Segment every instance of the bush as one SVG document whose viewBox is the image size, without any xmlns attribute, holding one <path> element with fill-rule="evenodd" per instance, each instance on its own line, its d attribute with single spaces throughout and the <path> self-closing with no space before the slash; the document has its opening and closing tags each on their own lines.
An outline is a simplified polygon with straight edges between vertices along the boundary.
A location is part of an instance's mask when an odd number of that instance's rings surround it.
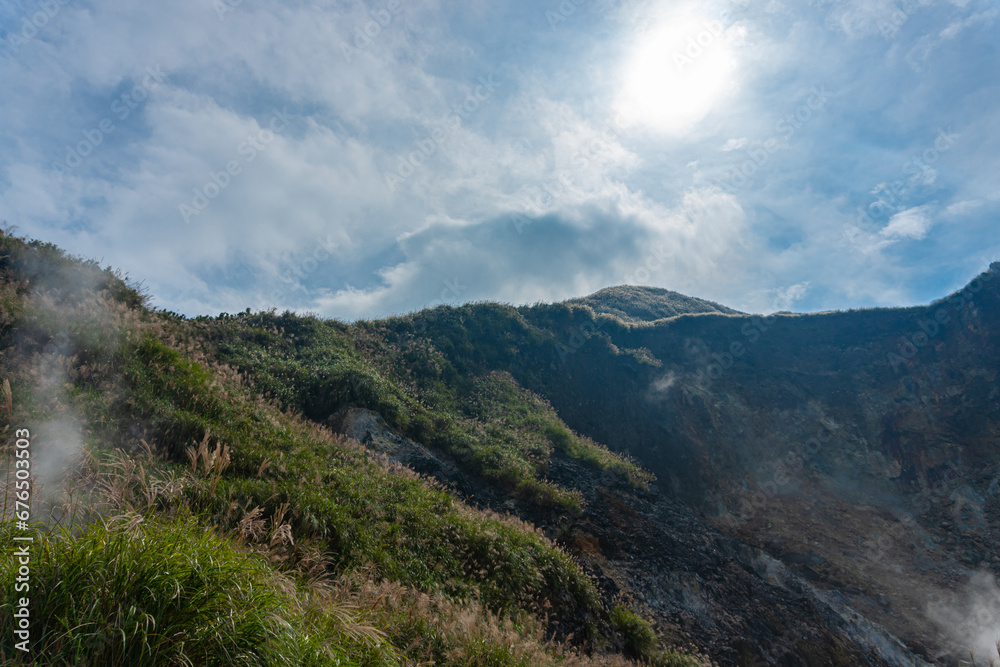
<svg viewBox="0 0 1000 667">
<path fill-rule="evenodd" d="M 611 622 L 623 635 L 627 652 L 633 657 L 643 659 L 650 659 L 654 657 L 658 639 L 649 622 L 637 614 L 619 603 L 613 609 L 610 616 Z"/>
</svg>

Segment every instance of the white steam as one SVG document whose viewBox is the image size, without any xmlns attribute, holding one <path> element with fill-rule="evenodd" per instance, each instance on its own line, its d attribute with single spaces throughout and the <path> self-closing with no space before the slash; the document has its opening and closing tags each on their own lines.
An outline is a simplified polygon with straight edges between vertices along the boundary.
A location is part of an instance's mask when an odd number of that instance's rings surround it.
<svg viewBox="0 0 1000 667">
<path fill-rule="evenodd" d="M 666 394 L 674 386 L 677 381 L 676 375 L 672 371 L 652 382 L 651 391 L 657 394 Z"/>
<path fill-rule="evenodd" d="M 30 456 L 32 484 L 32 519 L 45 520 L 47 512 L 54 504 L 59 502 L 85 455 L 82 421 L 67 390 L 77 372 L 78 364 L 76 342 L 82 336 L 100 344 L 111 346 L 116 344 L 121 320 L 121 309 L 111 310 L 104 294 L 94 292 L 98 279 L 83 270 L 68 274 L 45 275 L 38 280 L 47 286 L 27 299 L 30 325 L 38 330 L 50 332 L 51 337 L 40 350 L 27 360 L 26 372 L 19 380 L 29 383 L 32 402 L 45 419 L 17 425 L 31 430 Z"/>
<path fill-rule="evenodd" d="M 992 574 L 981 571 L 974 574 L 961 594 L 954 593 L 940 597 L 928 606 L 928 615 L 954 643 L 956 651 L 963 656 L 973 651 L 977 664 L 988 664 L 999 659 L 997 644 L 1000 639 L 1000 587 Z"/>
<path fill-rule="evenodd" d="M 31 448 L 32 454 L 33 498 L 35 502 L 52 500 L 60 492 L 67 477 L 71 475 L 83 456 L 84 448 L 80 423 L 75 416 L 64 415 L 38 426 L 33 433 Z"/>
</svg>

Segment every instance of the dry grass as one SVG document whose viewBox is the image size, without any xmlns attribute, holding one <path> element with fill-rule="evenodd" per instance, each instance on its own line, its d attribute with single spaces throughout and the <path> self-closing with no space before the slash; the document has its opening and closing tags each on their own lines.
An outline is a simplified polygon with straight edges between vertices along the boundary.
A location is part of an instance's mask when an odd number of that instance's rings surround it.
<svg viewBox="0 0 1000 667">
<path fill-rule="evenodd" d="M 444 667 L 510 665 L 529 667 L 636 667 L 640 664 L 618 655 L 585 656 L 568 644 L 546 639 L 544 623 L 534 616 L 500 617 L 477 601 L 455 602 L 440 594 L 419 592 L 398 583 L 381 579 L 369 568 L 344 576 L 329 585 L 325 594 L 340 604 L 344 603 L 389 626 L 388 635 L 412 664 Z"/>
<path fill-rule="evenodd" d="M 276 568 L 270 580 L 289 603 L 291 611 L 304 624 L 323 637 L 331 660 L 337 655 L 338 645 L 379 659 L 372 664 L 401 665 L 555 667 L 636 667 L 640 664 L 618 655 L 585 656 L 570 646 L 568 640 L 560 643 L 547 639 L 544 622 L 532 614 L 496 614 L 478 600 L 456 601 L 437 591 L 423 592 L 379 576 L 373 565 L 331 577 L 328 559 L 316 544 L 294 554 L 286 548 L 293 545 L 290 525 L 285 521 L 289 506 L 284 504 L 268 518 L 260 506 L 246 510 L 230 507 L 230 514 L 244 513 L 227 535 L 232 545 L 247 554 L 263 557 Z M 167 468 L 147 444 L 135 454 L 116 449 L 100 458 L 90 457 L 77 476 L 67 481 L 62 503 L 52 505 L 60 516 L 73 518 L 63 521 L 63 528 L 98 520 L 107 526 L 108 535 L 120 534 L 134 541 L 143 537 L 147 521 L 159 522 L 159 517 L 183 517 L 191 511 L 183 492 L 187 485 L 206 482 L 198 475 L 220 470 L 223 446 L 209 447 L 207 436 L 192 452 L 193 465 L 180 471 Z M 537 530 L 513 516 L 491 515 L 495 519 L 530 532 Z"/>
</svg>

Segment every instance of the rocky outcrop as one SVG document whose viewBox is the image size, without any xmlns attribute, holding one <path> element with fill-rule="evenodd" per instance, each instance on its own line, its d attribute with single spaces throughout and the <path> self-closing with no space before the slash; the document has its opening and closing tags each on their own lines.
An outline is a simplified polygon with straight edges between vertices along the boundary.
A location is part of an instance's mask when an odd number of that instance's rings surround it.
<svg viewBox="0 0 1000 667">
<path fill-rule="evenodd" d="M 477 484 L 443 456 L 393 430 L 377 412 L 364 408 L 349 406 L 341 409 L 327 419 L 325 425 L 335 432 L 345 435 L 362 443 L 370 453 L 383 456 L 399 464 L 404 465 L 425 476 L 434 478 L 447 486 L 458 490 L 470 497 L 485 490 L 482 484 Z"/>
<path fill-rule="evenodd" d="M 532 521 L 575 556 L 593 576 L 608 606 L 623 595 L 645 610 L 663 636 L 676 643 L 698 646 L 721 664 L 809 666 L 830 665 L 870 665 L 874 667 L 921 667 L 925 664 L 883 628 L 866 620 L 846 599 L 820 590 L 764 551 L 728 536 L 699 518 L 683 504 L 656 489 L 637 491 L 615 476 L 559 456 L 549 472 L 553 481 L 582 492 L 587 506 L 582 516 L 556 519 L 536 507 L 515 502 L 461 471 L 444 457 L 393 430 L 376 411 L 348 406 L 326 420 L 331 429 L 361 441 L 373 457 L 385 457 L 441 482 L 472 503 L 498 511 L 513 511 Z M 562 628 L 565 634 L 583 628 Z"/>
</svg>

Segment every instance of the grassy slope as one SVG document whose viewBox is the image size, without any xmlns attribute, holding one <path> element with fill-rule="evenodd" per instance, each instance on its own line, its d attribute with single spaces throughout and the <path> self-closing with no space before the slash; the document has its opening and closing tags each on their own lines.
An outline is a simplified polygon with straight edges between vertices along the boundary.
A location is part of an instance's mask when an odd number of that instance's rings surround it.
<svg viewBox="0 0 1000 667">
<path fill-rule="evenodd" d="M 75 499 L 88 498 L 72 532 L 41 526 L 34 596 L 47 602 L 33 611 L 34 664 L 153 664 L 166 659 L 203 665 L 202 655 L 230 664 L 399 664 L 412 659 L 432 659 L 437 664 L 527 665 L 583 662 L 544 642 L 538 616 L 589 630 L 590 646 L 621 643 L 624 626 L 600 604 L 593 586 L 574 561 L 523 522 L 474 510 L 412 473 L 371 461 L 361 447 L 276 406 L 316 416 L 346 402 L 368 403 L 401 428 L 451 452 L 473 470 L 538 502 L 573 511 L 572 493 L 542 480 L 545 453 L 553 447 L 642 481 L 642 472 L 567 430 L 545 404 L 501 376 L 484 377 L 456 392 L 437 395 L 425 379 L 408 384 L 365 352 L 365 331 L 304 318 L 261 315 L 260 327 L 247 317 L 188 322 L 146 311 L 143 296 L 97 264 L 75 261 L 48 244 L 26 243 L 5 233 L 0 242 L 0 323 L 4 349 L 3 374 L 13 385 L 13 425 L 34 425 L 69 414 L 80 414 L 85 442 L 93 456 Z M 0 602 L 0 654 L 8 661 L 22 658 L 12 647 L 12 601 Z M 0 565 L 0 585 L 9 590 L 14 573 L 8 552 Z M 49 510 L 68 527 L 64 501 L 51 500 Z M 517 405 L 508 421 L 496 418 L 506 401 Z M 138 457 L 141 442 L 148 442 L 156 456 Z M 125 573 L 150 571 L 151 584 Z M 235 361 L 252 382 L 221 361 Z M 600 664 L 624 664 L 621 657 L 603 657 Z M 199 615 L 228 620 L 217 628 Z M 151 631 L 151 619 L 168 619 Z"/>
<path fill-rule="evenodd" d="M 637 486 L 645 486 L 652 476 L 590 440 L 572 433 L 545 401 L 521 388 L 507 375 L 455 367 L 438 347 L 458 347 L 469 354 L 489 356 L 493 351 L 479 348 L 478 342 L 490 337 L 454 326 L 443 317 L 435 343 L 417 332 L 401 337 L 380 321 L 353 326 L 290 315 L 244 313 L 219 319 L 204 318 L 178 323 L 175 328 L 214 357 L 232 365 L 251 378 L 256 389 L 320 423 L 343 406 L 356 405 L 376 410 L 392 425 L 415 439 L 454 457 L 461 467 L 503 490 L 544 507 L 579 513 L 579 494 L 544 480 L 553 451 L 587 462 L 596 468 L 615 471 Z"/>
</svg>

